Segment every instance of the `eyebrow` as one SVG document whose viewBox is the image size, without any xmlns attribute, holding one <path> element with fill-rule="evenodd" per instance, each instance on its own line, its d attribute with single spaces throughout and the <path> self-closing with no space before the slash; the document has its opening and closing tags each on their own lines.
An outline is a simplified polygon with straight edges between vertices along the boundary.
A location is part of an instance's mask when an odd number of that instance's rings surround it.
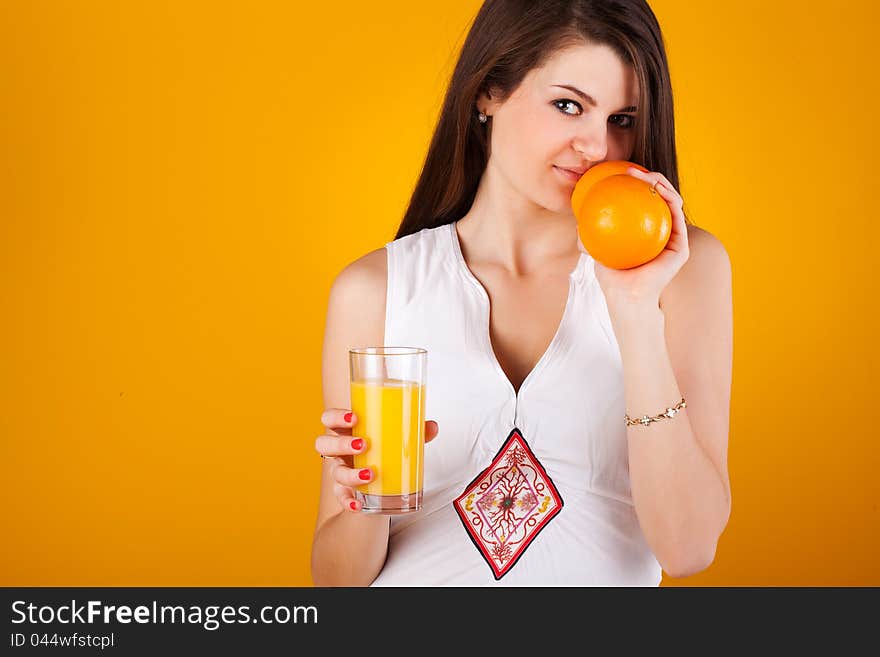
<svg viewBox="0 0 880 657">
<path fill-rule="evenodd" d="M 569 90 L 573 92 L 591 106 L 596 107 L 597 103 L 593 97 L 573 86 L 569 85 L 552 85 L 552 86 Z M 637 107 L 633 106 L 629 106 L 617 111 L 620 112 L 637 112 Z"/>
</svg>

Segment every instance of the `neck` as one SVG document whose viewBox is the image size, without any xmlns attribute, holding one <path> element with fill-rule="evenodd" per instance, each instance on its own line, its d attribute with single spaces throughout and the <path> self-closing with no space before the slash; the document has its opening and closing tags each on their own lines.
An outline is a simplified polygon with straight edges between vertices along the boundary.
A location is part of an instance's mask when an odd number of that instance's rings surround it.
<svg viewBox="0 0 880 657">
<path fill-rule="evenodd" d="M 526 276 L 534 272 L 558 269 L 571 271 L 580 257 L 580 251 L 576 220 L 572 214 L 553 213 L 526 201 L 530 207 L 526 208 L 520 203 L 500 194 L 493 195 L 484 187 L 485 175 L 469 212 L 457 222 L 457 230 L 463 254 L 468 264 L 487 265 L 505 270 L 513 277 Z"/>
</svg>

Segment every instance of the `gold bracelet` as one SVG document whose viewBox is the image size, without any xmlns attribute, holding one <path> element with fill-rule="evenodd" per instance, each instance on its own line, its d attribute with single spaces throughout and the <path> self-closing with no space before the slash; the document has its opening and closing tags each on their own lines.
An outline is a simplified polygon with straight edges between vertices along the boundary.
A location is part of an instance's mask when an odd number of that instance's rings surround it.
<svg viewBox="0 0 880 657">
<path fill-rule="evenodd" d="M 630 426 L 636 424 L 640 424 L 647 427 L 651 422 L 655 422 L 664 419 L 672 419 L 678 412 L 678 411 L 686 407 L 686 400 L 682 397 L 681 401 L 675 406 L 667 409 L 661 414 L 651 417 L 646 415 L 641 418 L 636 419 L 632 419 L 625 413 L 625 426 Z"/>
</svg>

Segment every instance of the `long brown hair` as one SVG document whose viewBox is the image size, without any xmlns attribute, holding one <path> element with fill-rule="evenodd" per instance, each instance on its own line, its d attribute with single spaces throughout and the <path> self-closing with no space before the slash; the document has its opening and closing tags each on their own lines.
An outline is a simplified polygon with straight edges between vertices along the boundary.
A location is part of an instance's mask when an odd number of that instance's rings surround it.
<svg viewBox="0 0 880 657">
<path fill-rule="evenodd" d="M 674 131 L 673 103 L 669 70 L 661 30 L 654 14 L 646 0 L 485 0 L 470 28 L 454 70 L 420 175 L 395 239 L 452 222 L 466 215 L 474 200 L 479 182 L 488 162 L 487 123 L 479 123 L 475 107 L 478 96 L 491 90 L 492 97 L 503 102 L 516 90 L 530 70 L 541 67 L 558 50 L 577 44 L 605 45 L 611 48 L 624 63 L 633 68 L 639 83 L 639 114 L 634 127 L 636 137 L 631 160 L 666 176 L 676 189 L 680 189 Z"/>
</svg>

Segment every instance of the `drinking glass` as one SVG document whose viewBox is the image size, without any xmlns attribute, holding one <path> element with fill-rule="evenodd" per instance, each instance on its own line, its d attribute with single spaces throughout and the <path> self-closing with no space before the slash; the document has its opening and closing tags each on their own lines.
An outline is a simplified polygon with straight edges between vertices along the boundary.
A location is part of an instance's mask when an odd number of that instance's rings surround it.
<svg viewBox="0 0 880 657">
<path fill-rule="evenodd" d="M 352 457 L 357 469 L 370 467 L 373 473 L 372 481 L 356 487 L 355 492 L 363 513 L 398 514 L 418 511 L 422 506 L 427 350 L 415 347 L 390 347 L 385 346 L 349 349 L 351 408 L 357 418 L 351 436 L 364 438 L 365 449 Z"/>
</svg>

